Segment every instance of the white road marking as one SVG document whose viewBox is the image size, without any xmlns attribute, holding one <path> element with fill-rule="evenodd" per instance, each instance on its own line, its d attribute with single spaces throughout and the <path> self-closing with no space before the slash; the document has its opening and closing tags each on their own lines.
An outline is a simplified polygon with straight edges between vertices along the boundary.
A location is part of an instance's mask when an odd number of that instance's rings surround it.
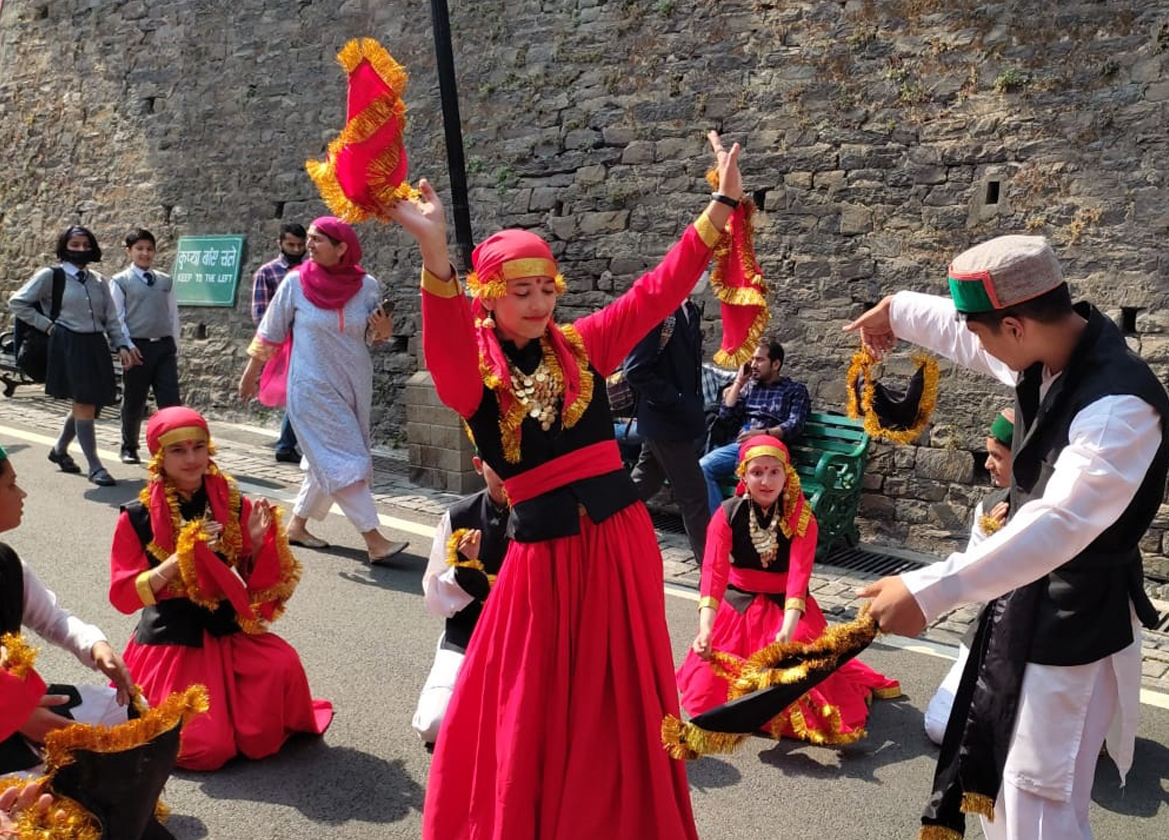
<svg viewBox="0 0 1169 840">
<path fill-rule="evenodd" d="M 953 661 L 957 656 L 957 647 L 920 639 L 909 639 L 892 636 L 882 636 L 877 643 L 922 655 L 932 656 Z M 436 527 L 378 513 L 379 522 L 389 528 L 432 539 Z M 290 504 L 295 500 L 295 494 L 243 481 L 239 481 L 240 489 L 249 495 L 260 496 Z M 56 444 L 56 438 L 1 425 L 0 430 L 6 440 L 16 439 L 51 447 Z M 1140 694 L 1140 703 L 1169 710 L 1169 695 L 1142 688 Z M 697 602 L 699 594 L 693 589 L 666 582 L 665 591 L 667 595 Z M 118 453 L 99 448 L 98 453 L 102 458 L 117 460 Z M 332 505 L 330 513 L 340 516 L 344 515 L 337 505 Z"/>
</svg>

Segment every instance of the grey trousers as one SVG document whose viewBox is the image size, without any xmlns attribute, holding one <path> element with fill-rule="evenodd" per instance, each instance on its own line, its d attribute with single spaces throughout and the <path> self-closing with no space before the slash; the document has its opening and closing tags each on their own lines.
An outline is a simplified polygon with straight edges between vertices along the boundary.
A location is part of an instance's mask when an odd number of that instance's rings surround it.
<svg viewBox="0 0 1169 840">
<path fill-rule="evenodd" d="M 631 474 L 631 478 L 643 501 L 650 499 L 659 491 L 666 479 L 670 482 L 696 562 L 702 567 L 707 529 L 711 515 L 708 506 L 706 479 L 700 467 L 696 444 L 689 441 L 668 441 L 647 439 L 642 446 L 639 458 Z"/>
</svg>

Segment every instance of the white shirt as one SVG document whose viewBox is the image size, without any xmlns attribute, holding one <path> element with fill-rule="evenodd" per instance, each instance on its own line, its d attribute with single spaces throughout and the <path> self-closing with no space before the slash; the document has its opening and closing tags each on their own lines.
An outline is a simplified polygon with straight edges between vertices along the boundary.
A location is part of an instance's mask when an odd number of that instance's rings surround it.
<svg viewBox="0 0 1169 840">
<path fill-rule="evenodd" d="M 1076 556 L 1118 518 L 1131 503 L 1151 464 L 1161 441 L 1160 417 L 1152 406 L 1136 396 L 1106 396 L 1079 410 L 1069 426 L 1068 443 L 1059 455 L 1042 495 L 1023 504 L 999 531 L 940 562 L 900 576 L 929 622 L 961 604 L 990 600 L 1039 579 Z M 1079 739 L 1069 735 L 1082 729 L 1093 685 L 1101 667 L 1112 667 L 1117 677 L 1118 706 L 1107 744 L 1123 780 L 1131 763 L 1139 710 L 1140 670 L 1140 627 L 1133 616 L 1134 643 L 1111 656 L 1081 666 L 1026 665 L 1021 702 L 1034 728 L 1048 727 L 1051 732 L 1015 732 L 1003 778 L 1038 795 L 1066 801 L 1070 794 Z M 1013 387 L 1018 375 L 982 349 L 980 342 L 959 318 L 950 298 L 900 291 L 893 299 L 889 314 L 894 334 Z M 1040 392 L 1041 400 L 1058 375 L 1044 370 Z"/>
<path fill-rule="evenodd" d="M 21 563 L 24 580 L 23 624 L 34 631 L 47 642 L 74 654 L 82 664 L 90 668 L 96 668 L 92 655 L 92 649 L 95 644 L 107 639 L 99 628 L 82 621 L 58 605 L 56 595 L 44 585 L 22 559 Z"/>
<path fill-rule="evenodd" d="M 426 608 L 431 614 L 444 619 L 452 617 L 475 600 L 459 586 L 455 579 L 455 568 L 447 564 L 448 553 L 447 544 L 453 532 L 449 512 L 445 511 L 436 530 L 423 580 L 423 589 Z"/>
</svg>

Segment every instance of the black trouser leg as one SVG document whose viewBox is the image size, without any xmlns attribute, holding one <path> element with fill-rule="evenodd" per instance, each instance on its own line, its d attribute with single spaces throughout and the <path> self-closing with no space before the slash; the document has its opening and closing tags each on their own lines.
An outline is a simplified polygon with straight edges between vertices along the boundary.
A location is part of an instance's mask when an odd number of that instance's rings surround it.
<svg viewBox="0 0 1169 840">
<path fill-rule="evenodd" d="M 680 510 L 685 528 L 696 562 L 701 566 L 703 561 L 707 529 L 710 519 L 707 487 L 704 475 L 698 463 L 699 459 L 694 442 L 647 440 L 644 447 L 651 450 L 654 458 L 664 471 L 671 484 L 675 501 Z"/>
<path fill-rule="evenodd" d="M 643 442 L 638 459 L 630 475 L 640 498 L 644 502 L 652 498 L 661 488 L 665 478 L 660 462 L 656 459 L 647 441 Z"/>
<path fill-rule="evenodd" d="M 140 426 L 152 375 L 147 349 L 150 345 L 146 343 L 137 346 L 143 356 L 143 364 L 123 369 L 123 388 L 121 412 L 122 440 L 122 451 L 136 452 L 138 448 Z"/>
<path fill-rule="evenodd" d="M 153 373 L 152 384 L 155 401 L 159 408 L 163 408 L 182 404 L 181 400 L 177 364 L 177 351 L 173 339 L 167 339 L 157 343 L 158 349 L 158 356 Z"/>
</svg>

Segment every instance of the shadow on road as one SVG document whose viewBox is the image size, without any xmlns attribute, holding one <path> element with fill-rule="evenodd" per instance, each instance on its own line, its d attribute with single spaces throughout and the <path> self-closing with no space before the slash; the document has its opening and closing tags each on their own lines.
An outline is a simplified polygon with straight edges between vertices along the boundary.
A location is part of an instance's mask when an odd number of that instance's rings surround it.
<svg viewBox="0 0 1169 840">
<path fill-rule="evenodd" d="M 90 488 L 82 494 L 86 500 L 100 503 L 116 509 L 138 498 L 139 493 L 146 483 L 145 479 L 119 479 L 117 485 L 112 487 L 99 487 L 86 484 Z M 80 478 L 84 481 L 86 480 L 83 474 Z"/>
<path fill-rule="evenodd" d="M 1144 738 L 1137 738 L 1135 746 L 1133 765 L 1127 775 L 1125 786 L 1120 787 L 1118 771 L 1113 761 L 1103 756 L 1098 760 L 1092 798 L 1096 805 L 1119 814 L 1148 818 L 1158 813 L 1163 805 L 1169 804 L 1169 746 Z"/>
<path fill-rule="evenodd" d="M 350 747 L 332 747 L 316 736 L 294 736 L 277 755 L 257 762 L 237 758 L 213 775 L 179 773 L 184 777 L 200 782 L 202 791 L 212 799 L 271 803 L 294 808 L 310 820 L 329 825 L 338 825 L 353 821 L 381 824 L 396 822 L 423 808 L 424 790 L 408 773 L 400 759 L 389 761 Z"/>
<path fill-rule="evenodd" d="M 704 757 L 687 764 L 687 774 L 690 787 L 695 790 L 704 791 L 732 787 L 742 780 L 742 774 L 738 769 L 728 762 L 712 757 Z"/>
<path fill-rule="evenodd" d="M 924 756 L 935 758 L 938 750 L 927 738 L 923 728 L 922 713 L 904 700 L 874 701 L 868 722 L 868 735 L 856 743 L 840 747 L 814 746 L 802 741 L 785 738 L 760 752 L 759 757 L 762 762 L 782 770 L 785 774 L 829 780 L 842 776 L 877 783 L 876 771 L 884 767 L 918 759 Z M 758 738 L 752 744 L 766 745 L 768 740 Z"/>
</svg>

